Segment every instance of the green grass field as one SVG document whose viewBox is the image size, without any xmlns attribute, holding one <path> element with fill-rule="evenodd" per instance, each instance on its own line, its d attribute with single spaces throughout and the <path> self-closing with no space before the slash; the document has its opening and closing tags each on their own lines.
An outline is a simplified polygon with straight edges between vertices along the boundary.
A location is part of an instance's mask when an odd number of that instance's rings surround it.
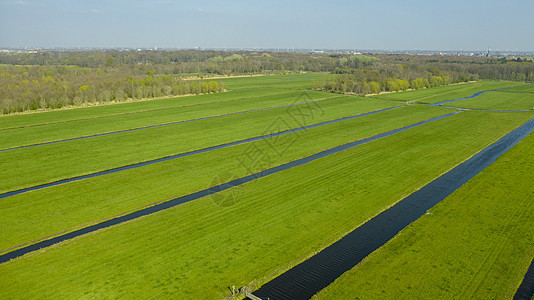
<svg viewBox="0 0 534 300">
<path fill-rule="evenodd" d="M 386 94 L 374 96 L 372 97 L 383 99 L 407 102 L 410 101 L 414 101 L 422 103 L 434 103 L 448 100 L 452 100 L 470 96 L 477 92 L 487 90 L 509 87 L 521 86 L 521 83 L 513 82 L 480 81 L 478 82 L 451 85 L 418 90 Z"/>
<path fill-rule="evenodd" d="M 343 97 L 319 104 L 321 108 L 314 108 L 313 114 L 303 119 L 296 110 L 292 116 L 288 115 L 287 108 L 279 108 L 246 114 L 242 114 L 174 125 L 99 137 L 46 145 L 9 151 L 0 152 L 0 159 L 4 162 L 0 168 L 0 191 L 6 191 L 88 173 L 185 152 L 216 145 L 258 136 L 320 122 L 390 107 L 396 104 L 378 100 L 374 101 L 356 97 Z M 279 116 L 285 116 L 284 120 L 277 121 Z"/>
<path fill-rule="evenodd" d="M 303 74 L 273 75 L 230 78 L 215 79 L 214 81 L 221 82 L 223 83 L 225 88 L 230 89 L 261 88 L 270 88 L 274 87 L 279 88 L 292 89 L 305 90 L 313 88 L 313 80 L 336 75 L 309 73 L 305 73 Z"/>
<path fill-rule="evenodd" d="M 532 154 L 534 143 L 534 134 L 527 138 L 501 157 L 495 164 L 489 167 L 400 233 L 396 238 L 374 253 L 352 270 L 346 273 L 318 295 L 315 299 L 367 299 L 386 298 L 421 299 L 450 298 L 508 299 L 512 298 L 534 256 L 534 235 L 533 202 L 534 188 L 531 184 L 534 180 Z"/>
<path fill-rule="evenodd" d="M 486 109 L 506 110 L 523 109 L 534 109 L 534 91 L 531 84 L 507 90 L 488 92 L 481 95 L 475 98 L 458 101 L 443 105 L 448 105 L 465 108 Z M 515 92 L 520 91 L 522 92 Z"/>
<path fill-rule="evenodd" d="M 534 91 L 534 86 L 533 84 L 529 84 L 527 85 L 523 85 L 515 87 L 511 89 L 503 90 L 503 92 L 521 93 L 524 92 L 529 93 L 533 93 Z"/>
<path fill-rule="evenodd" d="M 471 83 L 466 83 L 443 86 L 432 88 L 427 88 L 418 90 L 414 90 L 402 92 L 388 93 L 380 95 L 373 96 L 374 98 L 378 98 L 392 100 L 407 102 L 408 101 L 414 101 L 435 98 L 439 96 L 444 96 L 452 93 L 466 90 L 470 90 L 475 87 L 482 85 L 478 82 L 469 82 Z"/>
<path fill-rule="evenodd" d="M 240 145 L 200 154 L 146 167 L 108 175 L 19 195 L 5 199 L 0 225 L 4 229 L 0 234 L 0 251 L 24 243 L 74 228 L 80 224 L 86 224 L 128 211 L 132 211 L 158 201 L 191 193 L 208 187 L 214 179 L 214 175 L 229 173 L 239 177 L 306 156 L 318 152 L 326 147 L 330 148 L 437 116 L 449 113 L 449 109 L 419 106 L 410 106 L 374 115 L 363 117 L 287 135 L 280 138 Z M 245 158 L 252 146 L 256 152 L 267 154 L 270 159 L 259 165 L 242 166 L 240 158 Z M 289 145 L 292 141 L 296 144 L 280 155 L 271 145 Z M 21 219 L 33 219 L 31 224 L 14 222 Z M 377 127 L 376 122 L 383 119 L 387 120 Z M 57 215 L 54 219 L 49 219 L 49 214 Z M 87 197 L 88 191 L 93 196 Z"/>
<path fill-rule="evenodd" d="M 339 97 L 339 95 L 316 92 L 308 92 L 304 94 L 299 91 L 294 92 L 288 92 L 264 96 L 252 97 L 184 107 L 169 108 L 164 110 L 148 111 L 132 114 L 116 115 L 98 119 L 87 119 L 75 120 L 65 123 L 55 123 L 38 126 L 17 128 L 8 130 L 2 133 L 3 138 L 0 144 L 0 149 L 71 138 L 142 127 L 221 115 L 260 109 L 324 99 Z"/>
<path fill-rule="evenodd" d="M 371 142 L 202 198 L 150 215 L 70 240 L 0 264 L 0 298 L 151 298 L 212 299 L 231 298 L 230 286 L 257 288 L 336 241 L 368 220 L 470 157 L 534 116 L 534 112 L 467 111 Z M 382 96 L 393 96 L 402 101 L 434 102 L 472 95 L 476 91 L 514 85 L 508 82 L 480 82 L 365 98 L 309 91 L 313 80 L 332 74 L 292 74 L 218 79 L 231 91 L 224 93 L 154 100 L 0 117 L 0 149 L 17 146 L 276 106 L 311 100 L 326 99 L 314 103 L 238 114 L 91 138 L 0 152 L 0 193 L 280 131 L 401 105 Z M 520 282 L 521 272 L 533 256 L 532 234 L 524 234 L 532 225 L 528 217 L 534 208 L 520 201 L 532 193 L 531 189 L 521 189 L 531 178 L 529 156 L 533 139 L 529 137 L 483 173 L 440 204 L 367 259 L 364 264 L 350 271 L 319 295 L 326 299 L 351 297 L 359 283 L 362 296 L 381 295 L 385 281 L 391 296 L 435 297 L 446 283 L 451 290 L 470 280 L 474 286 L 466 294 L 490 287 L 503 292 L 483 294 L 509 297 Z M 308 156 L 324 150 L 454 112 L 452 108 L 413 104 L 390 110 L 267 139 L 219 149 L 141 167 L 28 192 L 0 199 L 0 255 L 34 243 L 207 188 L 223 182 Z M 423 284 L 433 266 L 426 257 L 437 256 L 443 276 L 432 279 L 427 290 L 411 291 L 408 283 Z M 518 107 L 531 100 L 528 85 L 519 85 L 502 93 Z M 509 201 L 490 201 L 481 191 L 513 198 Z M 500 98 L 487 94 L 484 104 L 498 107 Z M 459 278 L 441 280 L 463 265 L 465 269 Z M 472 248 L 472 242 L 482 247 L 468 258 L 459 255 Z M 416 258 L 424 276 L 405 262 Z M 407 275 L 401 279 L 385 278 L 388 271 Z M 446 244 L 456 249 L 444 254 Z M 465 234 L 458 241 L 452 237 L 457 234 Z M 490 242 L 501 237 L 499 246 Z M 507 223 L 511 215 L 518 222 Z M 498 273 L 514 269 L 505 276 Z"/>
<path fill-rule="evenodd" d="M 433 123 L 326 158 L 319 161 L 253 182 L 244 186 L 244 196 L 236 205 L 226 208 L 217 205 L 208 197 L 136 221 L 85 237 L 28 257 L 0 265 L 1 282 L 10 288 L 1 290 L 4 298 L 14 294 L 29 297 L 35 295 L 69 297 L 83 296 L 81 291 L 92 291 L 88 296 L 165 296 L 167 291 L 179 298 L 220 298 L 227 294 L 227 287 L 233 285 L 260 284 L 322 248 L 419 187 L 487 145 L 533 115 L 497 114 L 492 115 L 473 112 L 468 112 Z M 41 283 L 44 289 L 27 288 Z M 60 289 L 68 282 L 72 288 L 67 290 Z M 144 284 L 138 285 L 139 275 Z M 113 282 L 113 287 L 107 286 L 106 282 Z M 458 133 L 458 128 L 468 128 Z M 309 177 L 304 174 L 318 174 Z"/>
</svg>

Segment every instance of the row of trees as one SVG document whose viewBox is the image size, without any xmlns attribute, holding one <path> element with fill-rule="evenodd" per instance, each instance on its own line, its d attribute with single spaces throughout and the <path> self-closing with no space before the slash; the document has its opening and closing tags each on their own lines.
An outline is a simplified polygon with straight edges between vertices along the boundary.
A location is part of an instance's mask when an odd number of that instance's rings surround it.
<svg viewBox="0 0 534 300">
<path fill-rule="evenodd" d="M 460 82 L 465 80 L 454 80 L 448 76 L 433 76 L 417 78 L 410 80 L 395 78 L 386 78 L 377 81 L 369 80 L 353 80 L 353 77 L 346 75 L 338 76 L 331 79 L 325 79 L 314 81 L 314 88 L 317 90 L 342 93 L 353 93 L 361 95 L 376 94 L 383 92 L 405 91 L 409 89 L 418 89 L 434 87 Z"/>
<path fill-rule="evenodd" d="M 191 94 L 212 93 L 220 92 L 224 89 L 222 85 L 214 81 L 193 81 L 183 80 L 167 75 L 160 75 L 156 76 L 149 72 L 145 75 L 124 76 L 119 72 L 103 72 L 99 69 L 83 68 L 75 66 L 48 66 L 44 67 L 26 66 L 9 66 L 0 69 L 0 110 L 2 114 L 39 109 L 50 109 L 72 106 L 86 105 L 90 103 L 97 103 L 118 102 L 130 99 L 138 99 Z"/>
</svg>

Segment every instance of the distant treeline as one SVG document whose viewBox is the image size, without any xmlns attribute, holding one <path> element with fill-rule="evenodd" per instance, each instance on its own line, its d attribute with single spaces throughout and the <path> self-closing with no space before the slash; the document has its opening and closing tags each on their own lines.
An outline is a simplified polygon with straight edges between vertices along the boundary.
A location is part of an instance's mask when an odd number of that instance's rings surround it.
<svg viewBox="0 0 534 300">
<path fill-rule="evenodd" d="M 325 72 L 333 72 L 337 69 L 344 68 L 360 68 L 378 59 L 374 57 L 368 57 L 364 59 L 358 59 L 359 56 L 328 54 L 317 54 L 290 52 L 235 52 L 191 50 L 169 51 L 108 51 L 62 51 L 30 53 L 0 53 L 0 64 L 19 65 L 58 66 L 76 66 L 90 68 L 121 68 L 123 72 L 127 71 L 132 74 L 143 75 L 148 71 L 158 74 L 172 75 L 181 74 L 201 74 L 226 75 L 257 74 L 290 71 Z"/>
<path fill-rule="evenodd" d="M 482 58 L 473 58 L 443 57 L 396 56 L 376 61 L 362 68 L 350 68 L 336 70 L 343 75 L 313 82 L 316 90 L 344 93 L 353 93 L 361 95 L 392 91 L 404 91 L 408 89 L 417 89 L 433 87 L 455 83 L 464 82 L 482 79 L 520 81 L 534 81 L 534 66 L 533 61 L 502 58 L 498 60 Z"/>
<path fill-rule="evenodd" d="M 87 68 L 100 68 L 113 69 L 120 68 L 123 73 L 127 72 L 134 75 L 143 75 L 150 71 L 156 74 L 174 75 L 179 74 L 202 74 L 225 75 L 255 74 L 290 71 L 325 72 L 340 74 L 349 74 L 357 72 L 361 69 L 377 63 L 388 64 L 401 64 L 411 68 L 419 65 L 439 67 L 447 64 L 447 70 L 463 71 L 473 74 L 479 73 L 481 78 L 490 77 L 494 79 L 514 77 L 511 73 L 516 72 L 514 80 L 532 80 L 532 59 L 522 58 L 493 58 L 460 56 L 422 55 L 362 55 L 322 53 L 276 52 L 250 52 L 246 51 L 236 52 L 191 50 L 167 51 L 125 51 L 110 50 L 106 51 L 54 51 L 31 53 L 0 53 L 0 64 L 15 65 L 56 66 L 77 66 Z"/>
<path fill-rule="evenodd" d="M 315 82 L 315 88 L 319 90 L 363 94 L 429 87 L 465 81 L 483 79 L 534 81 L 534 64 L 529 59 L 446 56 L 398 55 L 375 55 L 320 53 L 274 52 L 238 52 L 182 50 L 178 51 L 53 51 L 33 53 L 0 53 L 0 112 L 4 114 L 42 108 L 54 108 L 92 103 L 188 94 L 210 93 L 222 91 L 224 87 L 215 82 L 180 80 L 180 75 L 195 74 L 201 78 L 220 75 L 279 74 L 290 72 L 327 72 L 341 75 L 332 79 Z"/>
</svg>

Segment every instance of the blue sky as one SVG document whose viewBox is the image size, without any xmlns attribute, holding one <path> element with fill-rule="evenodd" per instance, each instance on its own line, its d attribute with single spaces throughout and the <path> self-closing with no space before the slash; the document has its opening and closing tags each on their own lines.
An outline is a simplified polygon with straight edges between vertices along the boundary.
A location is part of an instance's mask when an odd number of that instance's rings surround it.
<svg viewBox="0 0 534 300">
<path fill-rule="evenodd" d="M 485 50 L 489 45 L 496 50 L 534 50 L 534 1 L 530 0 L 474 0 L 428 1 L 414 0 L 351 1 L 337 0 L 329 1 L 229 0 L 225 1 L 203 0 L 198 1 L 158 0 L 152 1 L 124 0 L 0 0 L 0 47 L 139 47 L 180 48 L 203 47 L 233 48 L 246 47 L 290 48 L 416 49 L 447 50 Z"/>
</svg>

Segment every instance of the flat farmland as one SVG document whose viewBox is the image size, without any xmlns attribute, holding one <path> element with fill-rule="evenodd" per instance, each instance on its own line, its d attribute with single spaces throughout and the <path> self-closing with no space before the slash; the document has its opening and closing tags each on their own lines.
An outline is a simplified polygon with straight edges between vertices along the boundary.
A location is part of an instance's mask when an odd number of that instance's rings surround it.
<svg viewBox="0 0 534 300">
<path fill-rule="evenodd" d="M 507 82 L 479 82 L 395 94 L 396 100 L 378 96 L 368 98 L 311 91 L 313 80 L 331 76 L 326 74 L 295 74 L 215 79 L 223 83 L 229 92 L 15 115 L 0 118 L 0 148 L 1 172 L 0 257 L 49 240 L 155 207 L 165 207 L 103 229 L 91 231 L 0 263 L 0 298 L 144 298 L 215 299 L 232 298 L 231 287 L 248 287 L 252 292 L 307 259 L 533 118 L 533 111 L 467 111 L 422 104 L 457 99 L 485 90 L 515 85 Z M 418 273 L 408 265 L 390 264 L 392 254 L 398 262 L 419 260 L 422 269 L 435 267 L 420 257 L 446 246 L 452 250 L 437 261 L 436 268 L 446 276 L 460 264 L 468 264 L 460 283 L 470 280 L 480 287 L 495 286 L 505 298 L 513 294 L 532 259 L 532 236 L 526 233 L 529 223 L 527 189 L 508 195 L 518 201 L 489 201 L 479 191 L 486 190 L 496 197 L 521 186 L 531 178 L 526 175 L 532 139 L 531 135 L 502 158 L 406 229 L 318 295 L 327 298 L 365 297 L 382 293 L 380 286 L 372 287 L 365 282 L 385 282 L 379 275 L 392 268 L 410 275 L 409 279 L 389 282 L 390 295 L 402 296 L 408 280 Z M 522 86 L 451 103 L 456 104 L 485 100 L 489 108 L 500 107 L 493 93 L 507 94 L 509 106 L 518 107 L 529 102 L 530 90 Z M 466 239 L 482 246 L 473 259 L 458 257 L 466 248 Z M 424 296 L 436 296 L 445 282 L 456 288 L 455 282 L 438 277 Z M 487 242 L 502 236 L 518 241 L 504 248 Z M 515 272 L 506 278 L 497 276 L 507 262 Z M 450 238 L 465 228 L 471 228 L 460 241 Z M 504 216 L 524 211 L 512 225 Z M 484 261 L 483 257 L 496 247 L 504 250 Z M 188 200 L 166 207 L 160 205 L 184 198 Z M 511 173 L 508 181 L 494 176 Z M 414 279 L 414 289 L 426 285 Z M 502 278 L 502 289 L 493 283 Z M 464 202 L 478 195 L 468 206 Z M 436 243 L 426 241 L 435 235 Z M 366 289 L 353 289 L 361 283 Z"/>
<path fill-rule="evenodd" d="M 287 115 L 289 109 L 285 107 L 253 112 L 248 114 L 239 114 L 219 117 L 205 120 L 151 128 L 147 130 L 138 130 L 109 135 L 81 139 L 26 148 L 0 152 L 0 156 L 3 161 L 2 170 L 2 182 L 0 190 L 4 191 L 16 189 L 81 175 L 158 158 L 263 135 L 279 131 L 302 127 L 306 125 L 359 114 L 395 106 L 395 104 L 379 100 L 373 101 L 355 97 L 340 97 L 321 104 L 320 109 L 317 105 L 309 108 L 309 116 L 299 115 L 301 108 L 294 106 L 295 114 Z M 278 116 L 288 116 L 275 125 Z M 76 156 L 70 155 L 77 152 Z"/>
<path fill-rule="evenodd" d="M 430 103 L 434 103 L 467 97 L 479 92 L 496 89 L 505 88 L 522 85 L 521 83 L 513 82 L 485 81 L 481 81 L 479 82 L 473 82 L 461 84 L 457 84 L 432 88 L 409 91 L 397 93 L 390 93 L 381 95 L 373 96 L 375 98 L 385 99 L 405 102 L 412 101 L 410 102 Z"/>
<path fill-rule="evenodd" d="M 475 98 L 457 101 L 449 104 L 455 106 L 463 108 L 486 109 L 501 110 L 511 110 L 534 109 L 534 90 L 532 89 L 532 85 L 526 85 L 524 89 L 523 86 L 507 90 L 493 91 L 485 93 Z M 530 89 L 525 88 L 530 86 Z"/>
<path fill-rule="evenodd" d="M 309 90 L 313 88 L 313 80 L 334 76 L 329 74 L 305 73 L 303 74 L 275 75 L 261 76 L 252 76 L 246 77 L 246 76 L 234 78 L 222 79 L 215 79 L 213 81 L 222 82 L 226 88 L 231 89 L 264 88 L 279 88 L 303 90 Z"/>
<path fill-rule="evenodd" d="M 530 93 L 534 92 L 534 86 L 532 85 L 522 85 L 515 87 L 513 89 L 509 89 L 503 90 L 507 92 L 519 93 L 526 92 L 526 93 Z"/>
<path fill-rule="evenodd" d="M 136 113 L 130 113 L 119 115 L 111 115 L 99 116 L 97 121 L 91 118 L 72 120 L 68 122 L 41 124 L 37 126 L 15 128 L 3 131 L 3 139 L 0 145 L 1 149 L 11 148 L 40 143 L 114 132 L 156 126 L 172 125 L 178 122 L 185 122 L 199 119 L 253 112 L 259 110 L 266 110 L 282 106 L 323 100 L 340 96 L 339 95 L 314 92 L 310 92 L 302 96 L 302 92 L 286 92 L 271 95 L 241 98 L 232 100 L 178 107 L 172 107 L 161 110 L 140 111 Z"/>
<path fill-rule="evenodd" d="M 532 150 L 534 146 L 534 135 L 531 135 L 504 155 L 495 163 L 407 228 L 400 234 L 354 269 L 347 273 L 313 299 L 344 299 L 356 294 L 362 299 L 378 297 L 387 298 L 470 298 L 501 299 L 512 298 L 520 282 L 534 256 L 534 240 L 533 227 L 534 199 Z"/>
<path fill-rule="evenodd" d="M 12 248 L 29 240 L 34 240 L 75 228 L 82 219 L 84 224 L 141 208 L 164 199 L 190 194 L 209 186 L 216 179 L 218 174 L 231 174 L 235 177 L 240 177 L 318 152 L 326 147 L 330 148 L 343 144 L 448 113 L 451 110 L 429 107 L 421 107 L 410 106 L 374 115 L 367 116 L 289 134 L 276 140 L 276 144 L 264 140 L 216 150 L 152 165 L 89 179 L 10 197 L 5 202 L 9 207 L 3 211 L 3 222 L 0 226 L 6 226 L 0 237 L 0 249 Z M 250 154 L 261 153 L 269 158 L 261 161 L 259 165 L 246 157 Z M 289 147 L 281 154 L 272 145 L 290 145 L 297 142 L 299 147 Z M 14 221 L 21 219 L 32 219 L 32 224 L 18 224 Z M 41 212 L 58 216 L 52 220 Z M 384 118 L 388 119 L 377 127 L 377 121 Z M 91 192 L 92 197 L 87 197 L 87 192 Z M 356 127 L 361 130 L 350 130 Z"/>
</svg>

